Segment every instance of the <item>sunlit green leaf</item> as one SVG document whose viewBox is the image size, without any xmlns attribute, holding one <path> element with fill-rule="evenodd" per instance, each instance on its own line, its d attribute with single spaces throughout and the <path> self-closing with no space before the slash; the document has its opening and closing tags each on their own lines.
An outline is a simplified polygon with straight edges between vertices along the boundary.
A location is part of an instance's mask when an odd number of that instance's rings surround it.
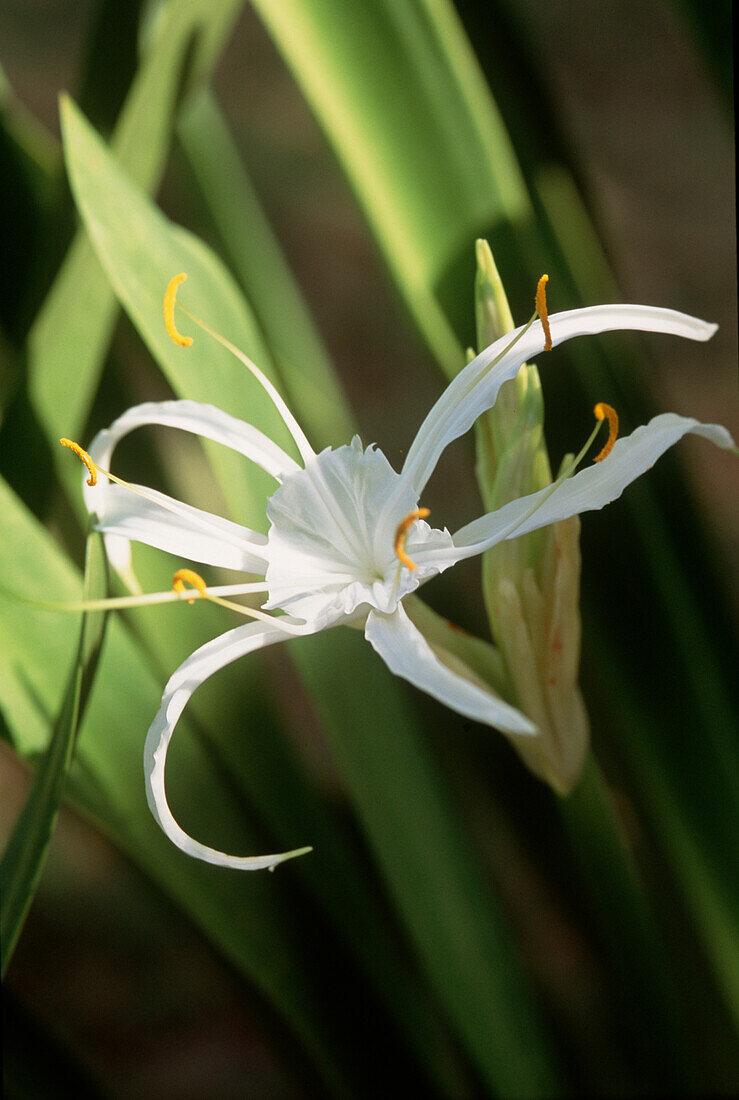
<svg viewBox="0 0 739 1100">
<path fill-rule="evenodd" d="M 2 951 L 2 973 L 6 969 L 40 878 L 59 807 L 67 774 L 73 755 L 77 731 L 92 685 L 104 634 L 105 613 L 88 613 L 83 616 L 77 654 L 62 705 L 55 723 L 49 746 L 41 761 L 31 790 L 0 863 L 0 878 L 2 882 L 2 901 L 0 907 L 0 924 Z M 103 597 L 107 590 L 106 566 L 102 538 L 93 534 L 88 541 L 83 593 L 86 600 Z"/>
<path fill-rule="evenodd" d="M 531 992 L 519 971 L 509 932 L 461 827 L 439 766 L 434 761 L 423 733 L 403 696 L 405 692 L 357 635 L 345 640 L 340 651 L 329 634 L 311 638 L 293 654 L 321 714 L 360 819 L 392 897 L 405 922 L 430 983 L 489 1089 L 505 1095 L 551 1096 L 558 1089 L 558 1071 Z"/>
<path fill-rule="evenodd" d="M 144 734 L 160 700 L 161 686 L 145 653 L 118 620 L 111 620 L 68 781 L 71 795 L 209 937 L 215 947 L 273 1003 L 321 1066 L 328 1082 L 336 1083 L 334 1061 L 327 1052 L 324 1013 L 303 964 L 304 950 L 299 929 L 276 875 L 239 875 L 208 867 L 177 852 L 152 819 L 145 802 L 141 757 Z M 0 680 L 0 709 L 17 751 L 24 756 L 38 749 L 17 719 L 23 712 L 14 698 L 23 690 L 41 711 L 51 715 L 59 708 L 71 656 L 69 618 L 64 613 L 35 610 L 5 597 L 0 602 L 0 627 L 6 640 L 7 661 L 18 672 L 15 681 Z M 260 838 L 247 826 L 240 798 L 223 780 L 213 758 L 184 717 L 168 767 L 168 783 L 173 803 L 194 833 L 233 850 L 259 851 Z M 80 579 L 52 541 L 4 483 L 0 481 L 0 505 L 4 519 L 4 536 L 0 550 L 0 566 L 6 587 L 21 594 L 66 599 L 80 598 Z"/>
<path fill-rule="evenodd" d="M 451 5 L 441 0 L 416 0 L 400 3 L 389 0 L 354 5 L 350 20 L 340 0 L 288 0 L 279 4 L 254 0 L 254 5 L 277 44 L 329 138 L 419 328 L 447 373 L 456 373 L 464 363 L 464 353 L 437 292 L 452 271 L 473 272 L 474 241 L 501 223 L 526 223 L 533 214 L 507 132 L 486 89 L 483 78 Z"/>
<path fill-rule="evenodd" d="M 315 449 L 349 439 L 355 429 L 351 413 L 324 346 L 256 196 L 214 96 L 205 89 L 180 114 L 178 134 L 228 258 L 262 330 L 292 406 L 300 410 L 301 422 Z"/>
<path fill-rule="evenodd" d="M 82 233 L 75 240 L 33 326 L 28 342 L 30 393 L 36 412 L 50 439 L 79 434 L 92 401 L 117 312 L 114 295 Z M 115 131 L 112 145 L 120 162 L 145 191 L 154 191 L 164 170 L 178 98 L 187 83 L 204 78 L 216 61 L 228 32 L 241 5 L 241 0 L 187 0 L 183 3 L 170 1 L 160 6 L 140 68 L 133 83 Z M 123 226 L 127 216 L 125 208 L 119 208 L 116 215 Z"/>
<path fill-rule="evenodd" d="M 88 231 L 111 284 L 176 392 L 199 401 L 219 404 L 235 416 L 250 421 L 289 451 L 295 447 L 270 399 L 242 363 L 212 338 L 186 320 L 182 330 L 194 333 L 194 345 L 185 349 L 174 344 L 165 329 L 161 313 L 164 291 L 173 275 L 187 273 L 190 281 L 179 289 L 179 298 L 212 327 L 253 358 L 267 375 L 275 375 L 255 320 L 226 269 L 195 236 L 171 224 L 118 169 L 102 143 L 69 100 L 62 101 L 62 116 L 65 150 L 73 190 Z M 211 446 L 211 458 L 235 517 L 257 529 L 265 527 L 264 502 L 274 482 L 258 468 L 248 469 L 244 459 Z M 120 209 L 126 209 L 125 223 L 120 218 Z"/>
</svg>

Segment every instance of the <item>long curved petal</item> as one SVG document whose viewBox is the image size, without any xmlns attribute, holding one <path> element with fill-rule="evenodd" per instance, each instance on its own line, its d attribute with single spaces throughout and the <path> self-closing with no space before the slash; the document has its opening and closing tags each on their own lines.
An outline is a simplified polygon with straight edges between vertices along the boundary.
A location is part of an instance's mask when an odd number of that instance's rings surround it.
<svg viewBox="0 0 739 1100">
<path fill-rule="evenodd" d="M 426 416 L 408 452 L 401 474 L 404 485 L 410 481 L 419 497 L 444 450 L 455 439 L 466 433 L 480 415 L 495 404 L 501 385 L 516 375 L 522 364 L 543 353 L 544 337 L 541 323 L 537 321 L 526 331 L 524 326 L 501 338 L 478 355 L 456 376 Z M 549 317 L 553 346 L 582 335 L 593 335 L 612 330 L 636 330 L 671 334 L 702 341 L 709 339 L 716 330 L 716 326 L 675 311 L 636 305 L 603 305 L 558 313 Z"/>
<path fill-rule="evenodd" d="M 298 464 L 276 444 L 255 427 L 230 415 L 211 405 L 185 400 L 174 400 L 162 402 L 148 402 L 130 408 L 110 425 L 95 436 L 88 450 L 94 461 L 104 468 L 110 468 L 110 458 L 115 447 L 122 438 L 138 427 L 149 425 L 170 426 L 198 435 L 224 445 L 244 455 L 278 480 L 299 469 Z"/>
<path fill-rule="evenodd" d="M 470 671 L 465 677 L 444 663 L 410 619 L 400 603 L 394 613 L 386 616 L 375 611 L 369 613 L 365 628 L 366 638 L 391 671 L 440 701 L 449 708 L 469 718 L 486 724 L 512 735 L 531 735 L 537 733 L 536 727 L 525 715 L 501 699 L 486 685 Z"/>
<path fill-rule="evenodd" d="M 188 657 L 171 677 L 165 689 L 159 710 L 147 734 L 144 751 L 144 765 L 147 799 L 151 812 L 169 839 L 179 848 L 190 856 L 212 864 L 243 870 L 271 869 L 281 862 L 307 852 L 311 848 L 302 848 L 279 854 L 251 857 L 232 856 L 202 844 L 191 837 L 177 824 L 168 805 L 165 789 L 165 771 L 166 757 L 173 731 L 186 705 L 196 688 L 215 672 L 242 656 L 285 639 L 288 635 L 277 627 L 265 622 L 254 622 L 231 630 L 207 643 Z"/>
<path fill-rule="evenodd" d="M 98 506 L 98 529 L 106 535 L 140 542 L 187 559 L 211 565 L 264 575 L 267 567 L 266 536 L 213 514 L 190 506 L 152 489 L 144 489 L 146 496 L 114 484 L 106 487 L 102 507 Z"/>
<path fill-rule="evenodd" d="M 89 448 L 89 453 L 94 462 L 104 469 L 110 469 L 113 451 L 122 438 L 137 428 L 150 425 L 174 427 L 209 439 L 229 447 L 253 461 L 278 480 L 299 469 L 297 463 L 258 429 L 212 406 L 187 400 L 174 400 L 162 402 L 148 402 L 131 408 L 95 436 Z M 101 529 L 105 530 L 109 508 L 119 506 L 120 500 L 113 486 L 100 483 L 93 488 L 83 481 L 83 494 L 88 511 L 97 516 Z M 110 531 L 106 536 L 106 549 L 112 565 L 134 588 L 138 585 L 132 571 L 129 538 L 134 536 Z M 221 564 L 213 554 L 203 558 L 193 554 L 195 560 Z M 189 525 L 190 537 L 194 536 L 194 526 L 204 527 L 200 522 Z M 160 540 L 152 538 L 151 545 L 165 549 Z M 252 534 L 244 527 L 243 534 L 245 539 L 252 541 Z M 151 520 L 151 509 L 142 507 L 141 511 Z M 134 502 L 142 500 L 136 496 L 131 503 L 131 513 L 137 508 Z M 184 523 L 186 509 L 180 512 Z M 258 565 L 256 571 L 263 572 L 263 568 Z M 184 553 L 182 547 L 174 552 Z"/>
<path fill-rule="evenodd" d="M 481 517 L 457 531 L 452 539 L 458 551 L 453 556 L 457 560 L 478 554 L 505 539 L 515 537 L 586 511 L 600 509 L 620 496 L 627 486 L 650 468 L 661 455 L 686 434 L 692 433 L 705 437 L 724 450 L 734 448 L 734 442 L 729 432 L 720 425 L 706 424 L 670 412 L 658 416 L 629 435 L 618 440 L 610 454 L 599 463 L 595 463 L 559 484 L 510 502 L 498 510 Z"/>
</svg>

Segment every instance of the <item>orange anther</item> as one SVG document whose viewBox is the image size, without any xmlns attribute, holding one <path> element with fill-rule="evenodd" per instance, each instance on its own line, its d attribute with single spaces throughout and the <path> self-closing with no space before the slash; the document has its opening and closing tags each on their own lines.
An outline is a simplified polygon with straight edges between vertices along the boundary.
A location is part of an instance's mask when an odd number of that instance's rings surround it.
<svg viewBox="0 0 739 1100">
<path fill-rule="evenodd" d="M 609 436 L 603 448 L 595 457 L 594 461 L 599 462 L 605 458 L 611 451 L 616 441 L 618 434 L 618 416 L 614 408 L 604 402 L 599 402 L 594 408 L 594 415 L 598 421 L 607 420 L 609 428 Z"/>
<path fill-rule="evenodd" d="M 168 284 L 165 293 L 163 303 L 163 312 L 165 327 L 168 334 L 177 345 L 185 347 L 192 345 L 193 341 L 191 337 L 180 334 L 175 326 L 174 314 L 177 292 L 180 285 L 188 277 L 184 272 L 173 277 Z"/>
<path fill-rule="evenodd" d="M 194 571 L 188 568 L 182 568 L 173 574 L 173 589 L 178 592 L 185 592 L 187 583 L 193 588 L 197 589 L 201 596 L 205 598 L 206 592 L 206 584 L 202 577 Z M 191 605 L 194 603 L 194 598 L 189 598 L 186 602 Z"/>
<path fill-rule="evenodd" d="M 60 438 L 60 444 L 70 449 L 77 455 L 87 468 L 90 475 L 86 482 L 91 487 L 97 485 L 97 468 L 90 456 L 78 443 L 66 438 Z"/>
<path fill-rule="evenodd" d="M 535 298 L 535 308 L 541 322 L 545 337 L 544 351 L 550 351 L 552 347 L 551 333 L 549 324 L 546 297 L 546 284 L 549 280 L 548 274 L 543 274 L 539 280 L 537 286 Z"/>
<path fill-rule="evenodd" d="M 411 571 L 415 571 L 418 567 L 407 555 L 405 549 L 405 544 L 409 531 L 416 520 L 426 518 L 430 513 L 429 508 L 420 508 L 409 513 L 398 525 L 396 529 L 394 543 L 394 552 L 401 562 L 404 565 Z"/>
</svg>

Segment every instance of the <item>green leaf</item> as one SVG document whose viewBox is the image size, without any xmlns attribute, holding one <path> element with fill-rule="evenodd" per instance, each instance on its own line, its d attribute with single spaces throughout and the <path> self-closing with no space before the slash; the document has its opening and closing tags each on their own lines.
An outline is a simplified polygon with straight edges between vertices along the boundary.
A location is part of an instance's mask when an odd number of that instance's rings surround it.
<svg viewBox="0 0 739 1100">
<path fill-rule="evenodd" d="M 214 96 L 206 88 L 182 110 L 178 123 L 178 134 L 228 259 L 259 324 L 285 388 L 290 405 L 300 410 L 301 421 L 316 450 L 349 439 L 356 429 L 350 409 L 325 348 L 256 195 Z"/>
<path fill-rule="evenodd" d="M 341 1087 L 326 1023 L 331 1011 L 312 984 L 317 980 L 294 906 L 285 891 L 290 875 L 241 875 L 220 871 L 191 859 L 174 849 L 152 818 L 145 801 L 141 757 L 144 733 L 161 697 L 161 682 L 152 671 L 148 656 L 117 617 L 109 623 L 95 683 L 79 733 L 67 792 L 207 935 L 213 944 L 276 1008 L 321 1069 L 326 1086 L 335 1091 Z M 0 629 L 5 639 L 5 660 L 16 675 L 0 678 L 0 709 L 17 751 L 26 758 L 37 750 L 38 742 L 19 721 L 30 708 L 48 716 L 58 710 L 68 673 L 69 629 L 66 613 L 35 610 L 10 599 L 0 600 Z M 258 851 L 262 838 L 246 825 L 242 797 L 227 783 L 186 715 L 178 725 L 177 743 L 167 763 L 168 789 L 175 809 L 193 832 L 229 850 Z M 0 570 L 8 588 L 20 594 L 79 600 L 81 585 L 75 570 L 4 482 L 0 481 L 0 505 L 5 533 L 0 547 Z M 320 959 L 321 949 L 313 943 L 310 951 Z"/>
<path fill-rule="evenodd" d="M 592 755 L 586 762 L 581 780 L 569 796 L 556 801 L 578 869 L 586 885 L 598 877 L 601 889 L 590 891 L 587 902 L 611 958 L 617 958 L 625 953 L 630 963 L 612 974 L 619 996 L 621 1012 L 629 1017 L 624 1022 L 633 1042 L 640 1044 L 643 1053 L 658 1070 L 665 1084 L 679 1090 L 685 1083 L 686 1064 L 680 1016 L 668 965 L 666 948 L 660 937 L 628 839 L 615 814 L 611 793 Z"/>
<path fill-rule="evenodd" d="M 28 345 L 30 397 L 40 421 L 52 442 L 62 435 L 76 437 L 81 431 L 94 395 L 118 309 L 114 297 L 83 234 L 77 235 L 30 333 Z M 179 96 L 188 83 L 204 79 L 217 60 L 241 4 L 240 0 L 187 0 L 183 3 L 170 1 L 160 6 L 140 68 L 131 87 L 113 137 L 115 155 L 141 187 L 150 192 L 156 188 L 164 170 Z M 118 219 L 125 225 L 125 208 L 118 209 Z"/>
<path fill-rule="evenodd" d="M 97 1100 L 102 1095 L 87 1071 L 77 1064 L 75 1057 L 64 1043 L 50 1033 L 50 1029 L 39 1023 L 25 1006 L 20 1004 L 10 988 L 3 988 L 3 1085 L 6 1096 L 27 1097 L 61 1095 L 75 1096 L 89 1100 Z"/>
<path fill-rule="evenodd" d="M 449 796 L 441 769 L 431 754 L 427 738 L 405 698 L 406 692 L 357 634 L 342 638 L 340 649 L 330 631 L 291 645 L 292 653 L 320 713 L 358 815 L 394 903 L 405 924 L 429 982 L 488 1089 L 500 1095 L 552 1096 L 559 1091 L 558 1070 L 531 990 L 520 971 L 506 920 L 491 894 L 469 841 L 460 827 L 460 815 Z"/>
<path fill-rule="evenodd" d="M 102 142 L 70 100 L 63 99 L 61 109 L 65 154 L 74 195 L 91 239 L 112 286 L 175 391 L 198 401 L 219 404 L 234 415 L 254 424 L 290 452 L 295 447 L 272 402 L 244 365 L 211 337 L 186 321 L 183 326 L 194 333 L 194 344 L 186 349 L 175 345 L 165 330 L 161 312 L 164 290 L 172 277 L 182 271 L 189 275 L 189 282 L 179 289 L 179 299 L 257 362 L 266 375 L 274 377 L 274 371 L 254 318 L 225 267 L 195 236 L 171 224 L 118 169 Z M 243 458 L 211 445 L 208 452 L 235 518 L 257 529 L 266 527 L 264 503 L 272 487 L 273 479 L 257 468 L 247 470 Z M 125 223 L 120 218 L 120 209 L 126 209 Z"/>
<path fill-rule="evenodd" d="M 440 0 L 386 1 L 355 4 L 349 20 L 341 0 L 253 0 L 255 6 L 327 134 L 418 327 L 446 372 L 452 376 L 464 363 L 464 352 L 440 303 L 439 288 L 463 261 L 465 271 L 473 271 L 474 241 L 500 222 L 518 224 L 532 219 L 529 199 L 507 134 L 452 6 Z"/>
<path fill-rule="evenodd" d="M 710 961 L 735 1025 L 739 1026 L 739 882 L 735 873 L 736 816 L 733 811 L 731 783 L 734 777 L 714 774 L 709 760 L 701 767 L 702 746 L 696 746 L 698 766 L 694 767 L 679 741 L 675 743 L 676 730 L 668 728 L 657 742 L 643 736 L 643 729 L 650 716 L 644 700 L 629 686 L 620 685 L 619 713 L 625 713 L 630 720 L 622 725 L 619 733 L 628 742 L 628 760 L 638 782 L 641 813 L 660 839 L 663 857 L 670 866 L 681 891 L 692 922 L 700 935 L 704 951 Z M 613 654 L 612 642 L 602 635 L 596 642 L 605 659 L 601 667 L 607 667 L 607 658 Z M 671 749 L 675 759 L 670 767 L 663 763 Z"/>
<path fill-rule="evenodd" d="M 724 98 L 730 114 L 733 114 L 734 94 L 734 56 L 732 46 L 732 18 L 733 6 L 729 0 L 720 0 L 710 5 L 701 4 L 696 0 L 672 0 L 671 6 L 682 12 L 694 31 L 696 38 L 704 51 L 710 75 Z"/>
<path fill-rule="evenodd" d="M 41 761 L 31 791 L 13 831 L 0 864 L 0 877 L 3 887 L 0 908 L 0 941 L 2 945 L 2 973 L 5 973 L 41 875 L 62 796 L 67 773 L 73 756 L 78 727 L 91 689 L 104 636 L 105 615 L 101 613 L 84 613 L 82 621 L 77 654 L 61 708 L 55 723 L 49 747 Z M 107 590 L 106 565 L 101 535 L 92 534 L 88 539 L 83 593 L 86 600 L 103 597 Z"/>
<path fill-rule="evenodd" d="M 0 420 L 16 386 L 15 375 L 20 373 L 16 345 L 25 334 L 31 319 L 33 288 L 47 274 L 50 254 L 54 246 L 50 233 L 51 225 L 58 231 L 58 202 L 64 188 L 60 144 L 36 119 L 14 93 L 0 67 L 0 177 L 3 181 L 3 201 L 0 210 L 0 234 L 3 240 L 4 262 L 0 277 L 0 340 L 4 346 L 0 347 Z"/>
</svg>

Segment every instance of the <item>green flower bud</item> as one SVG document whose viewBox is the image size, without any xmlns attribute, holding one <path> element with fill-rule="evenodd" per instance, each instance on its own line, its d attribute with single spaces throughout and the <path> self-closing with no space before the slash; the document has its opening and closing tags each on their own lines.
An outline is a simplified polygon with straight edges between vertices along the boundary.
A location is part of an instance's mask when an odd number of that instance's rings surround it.
<svg viewBox="0 0 739 1100">
<path fill-rule="evenodd" d="M 540 732 L 537 738 L 511 738 L 527 767 L 561 794 L 570 791 L 581 771 L 589 743 L 588 719 L 577 683 L 580 647 L 579 586 L 580 569 L 579 522 L 577 517 L 516 539 L 504 541 L 484 554 L 482 568 L 483 589 L 492 635 L 506 670 L 508 684 L 503 690 L 537 725 Z M 517 377 L 503 385 L 495 407 L 477 422 L 477 476 L 485 506 L 491 511 L 551 483 L 552 476 L 543 433 L 544 407 L 538 371 L 535 365 L 523 364 Z M 488 244 L 479 240 L 476 245 L 475 305 L 478 347 L 485 347 L 515 327 L 501 281 Z"/>
</svg>

